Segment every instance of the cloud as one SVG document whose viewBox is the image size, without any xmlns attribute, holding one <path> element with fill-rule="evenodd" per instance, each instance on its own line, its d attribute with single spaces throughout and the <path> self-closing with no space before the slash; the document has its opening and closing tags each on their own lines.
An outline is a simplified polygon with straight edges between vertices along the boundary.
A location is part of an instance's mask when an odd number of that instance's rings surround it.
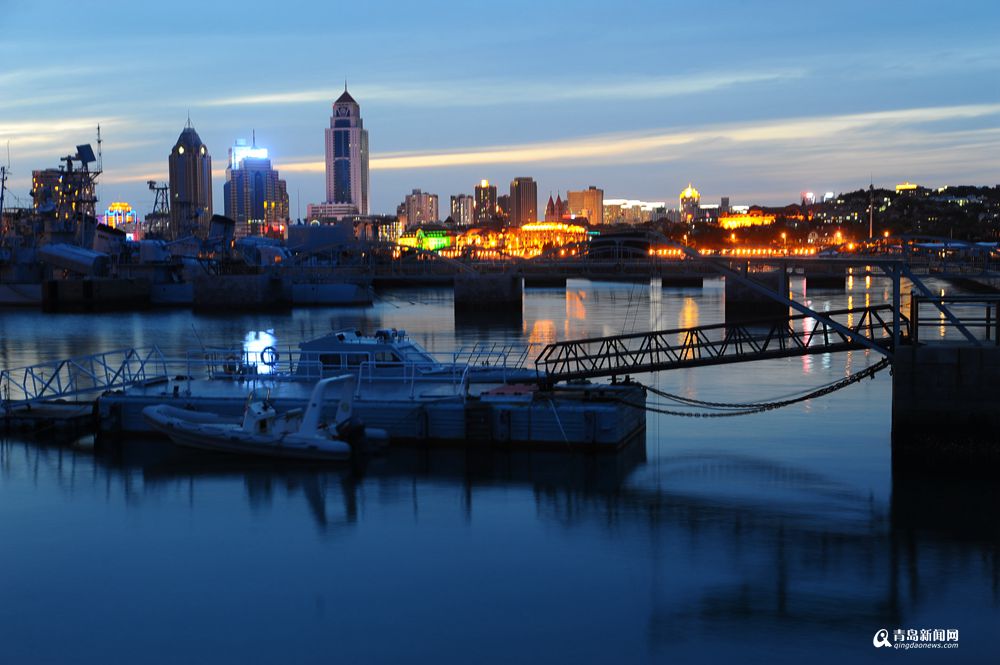
<svg viewBox="0 0 1000 665">
<path fill-rule="evenodd" d="M 763 150 L 780 148 L 785 151 L 808 153 L 809 158 L 817 158 L 814 147 L 823 143 L 834 153 L 843 154 L 850 148 L 879 145 L 904 152 L 917 141 L 937 140 L 946 144 L 970 140 L 983 130 L 967 130 L 943 140 L 941 132 L 921 131 L 921 127 L 934 123 L 970 120 L 1000 114 L 1000 103 L 920 108 L 718 125 L 677 131 L 608 134 L 547 142 L 501 146 L 473 147 L 449 151 L 422 151 L 373 154 L 370 163 L 371 170 L 395 170 L 523 163 L 608 164 L 665 162 L 709 151 L 723 159 L 729 154 L 761 157 Z M 298 173 L 322 172 L 326 167 L 323 161 L 304 157 L 279 165 L 283 171 Z M 748 154 L 744 148 L 758 143 L 757 150 Z"/>
<path fill-rule="evenodd" d="M 418 85 L 407 83 L 380 85 L 362 85 L 352 88 L 352 95 L 367 102 L 380 102 L 427 107 L 492 106 L 529 102 L 533 104 L 604 99 L 627 100 L 655 99 L 702 93 L 734 86 L 801 78 L 806 73 L 800 68 L 757 72 L 729 73 L 708 73 L 669 77 L 636 77 L 622 80 L 586 81 L 562 81 L 560 85 L 519 81 L 503 81 L 429 82 Z M 243 106 L 331 102 L 343 92 L 338 87 L 218 98 L 204 102 L 203 106 Z"/>
<path fill-rule="evenodd" d="M 96 141 L 96 129 L 99 123 L 105 127 L 113 126 L 122 127 L 127 124 L 118 118 L 91 118 L 40 120 L 34 120 L 15 122 L 0 122 L 0 144 L 10 144 L 12 152 L 20 159 L 31 157 L 65 155 L 78 144 Z"/>
<path fill-rule="evenodd" d="M 161 161 L 130 165 L 122 168 L 105 168 L 100 180 L 100 184 L 113 184 L 144 183 L 151 180 L 164 182 L 167 178 L 168 165 L 166 159 Z"/>
<path fill-rule="evenodd" d="M 72 80 L 82 76 L 88 75 L 107 70 L 107 68 L 90 65 L 80 65 L 72 66 L 60 65 L 58 66 L 23 68 L 0 73 L 0 85 L 6 86 L 27 83 L 36 83 L 44 79 L 61 78 Z"/>
</svg>

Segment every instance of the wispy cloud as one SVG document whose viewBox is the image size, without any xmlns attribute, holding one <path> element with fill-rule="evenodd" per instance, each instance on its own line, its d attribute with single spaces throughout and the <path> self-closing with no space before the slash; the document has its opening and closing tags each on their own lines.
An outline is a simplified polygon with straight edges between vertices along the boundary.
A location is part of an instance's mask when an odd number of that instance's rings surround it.
<svg viewBox="0 0 1000 665">
<path fill-rule="evenodd" d="M 163 181 L 167 178 L 167 160 L 135 164 L 120 168 L 105 168 L 100 181 L 104 184 L 144 183 L 150 180 Z"/>
<path fill-rule="evenodd" d="M 907 109 L 711 126 L 677 131 L 608 134 L 556 141 L 502 146 L 473 147 L 451 151 L 382 153 L 373 155 L 370 166 L 373 170 L 395 170 L 521 163 L 538 163 L 597 164 L 666 162 L 687 155 L 683 147 L 696 146 L 699 152 L 709 148 L 722 155 L 741 145 L 758 144 L 761 150 L 780 145 L 790 149 L 812 147 L 824 142 L 842 154 L 849 143 L 889 145 L 902 134 L 912 136 L 923 125 L 942 122 L 976 119 L 1000 114 L 1000 103 Z M 305 157 L 281 164 L 282 171 L 297 173 L 322 172 L 326 166 L 322 160 Z M 965 130 L 964 137 L 974 136 L 978 130 Z M 929 133 L 940 143 L 941 132 Z M 895 146 L 899 150 L 904 149 L 903 141 Z"/>
<path fill-rule="evenodd" d="M 636 77 L 603 81 L 585 80 L 562 80 L 559 85 L 538 82 L 510 81 L 465 81 L 387 84 L 383 85 L 360 85 L 352 89 L 352 94 L 365 101 L 437 107 L 446 106 L 488 106 L 530 103 L 546 103 L 605 99 L 628 100 L 655 99 L 703 93 L 730 87 L 801 78 L 806 73 L 799 68 L 755 72 L 729 73 L 708 73 L 669 77 Z M 318 88 L 305 90 L 215 98 L 202 103 L 206 106 L 248 106 L 330 102 L 342 93 L 339 88 Z"/>
<path fill-rule="evenodd" d="M 30 120 L 15 122 L 0 122 L 0 143 L 10 142 L 12 146 L 17 148 L 18 153 L 26 155 L 32 152 L 22 152 L 25 147 L 30 149 L 45 146 L 57 147 L 62 150 L 80 143 L 84 137 L 94 136 L 98 124 L 105 126 L 122 126 L 126 123 L 119 118 L 89 118 L 38 120 Z"/>
<path fill-rule="evenodd" d="M 64 78 L 69 80 L 107 70 L 107 68 L 94 65 L 59 65 L 57 66 L 27 67 L 0 73 L 0 86 L 8 86 L 25 83 L 36 83 L 43 80 Z"/>
<path fill-rule="evenodd" d="M 148 124 L 130 118 L 100 116 L 102 117 L 62 118 L 47 120 L 29 120 L 14 122 L 0 122 L 0 144 L 4 149 L 4 155 L 9 144 L 12 159 L 29 168 L 36 168 L 56 166 L 60 157 L 72 153 L 76 144 L 91 143 L 96 150 L 96 132 L 99 124 L 105 139 L 105 148 L 109 148 L 113 159 L 120 158 L 124 152 L 141 150 L 157 144 L 156 140 L 149 138 Z"/>
</svg>

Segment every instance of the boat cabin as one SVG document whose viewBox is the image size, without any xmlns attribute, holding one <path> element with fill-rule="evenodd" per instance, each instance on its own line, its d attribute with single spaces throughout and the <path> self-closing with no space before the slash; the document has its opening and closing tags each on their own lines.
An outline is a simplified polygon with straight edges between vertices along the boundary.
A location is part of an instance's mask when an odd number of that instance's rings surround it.
<svg viewBox="0 0 1000 665">
<path fill-rule="evenodd" d="M 355 370 L 365 362 L 388 366 L 406 364 L 426 365 L 430 368 L 439 364 L 427 351 L 407 337 L 405 330 L 389 329 L 380 329 L 370 336 L 364 335 L 359 331 L 341 331 L 299 344 L 300 354 L 296 375 L 327 376 L 347 370 Z"/>
</svg>

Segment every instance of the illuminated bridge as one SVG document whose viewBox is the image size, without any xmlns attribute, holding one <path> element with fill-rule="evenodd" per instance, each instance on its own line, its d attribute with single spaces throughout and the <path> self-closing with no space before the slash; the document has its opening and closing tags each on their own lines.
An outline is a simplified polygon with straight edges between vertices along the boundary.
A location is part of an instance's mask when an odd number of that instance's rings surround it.
<svg viewBox="0 0 1000 665">
<path fill-rule="evenodd" d="M 821 314 L 802 314 L 776 320 L 745 321 L 677 329 L 556 342 L 545 347 L 535 361 L 540 382 L 550 386 L 561 381 L 602 377 L 614 377 L 654 371 L 854 350 L 871 349 L 889 355 L 896 345 L 909 340 L 909 320 L 900 316 L 894 317 L 892 305 L 882 305 L 825 312 Z"/>
</svg>

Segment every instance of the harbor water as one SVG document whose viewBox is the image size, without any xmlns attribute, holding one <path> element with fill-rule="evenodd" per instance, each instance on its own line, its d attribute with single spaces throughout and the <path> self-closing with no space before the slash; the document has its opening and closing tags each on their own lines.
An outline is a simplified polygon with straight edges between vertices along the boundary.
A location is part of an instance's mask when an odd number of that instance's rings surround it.
<svg viewBox="0 0 1000 665">
<path fill-rule="evenodd" d="M 45 435 L 30 441 L 8 433 L 0 444 L 0 662 L 7 663 L 410 663 L 878 662 L 892 657 L 872 642 L 880 629 L 958 631 L 942 648 L 913 648 L 904 658 L 986 663 L 1000 653 L 995 627 L 1000 623 L 1000 496 L 993 480 L 892 469 L 889 371 L 826 396 L 746 417 L 686 417 L 676 412 L 696 412 L 650 393 L 648 418 L 646 437 L 617 454 L 401 448 L 355 464 L 321 467 L 238 461 L 174 449 L 164 442 L 132 440 L 96 452 L 87 438 L 71 444 Z M 247 349 L 284 348 L 337 329 L 399 328 L 432 351 L 446 352 L 479 342 L 531 343 L 718 323 L 724 319 L 723 282 L 711 279 L 700 289 L 570 280 L 565 289 L 528 289 L 521 316 L 486 317 L 455 314 L 451 289 L 404 289 L 382 292 L 372 307 L 296 309 L 285 313 L 215 315 L 178 310 L 90 314 L 47 314 L 17 309 L 0 312 L 0 366 L 11 367 L 125 347 L 157 345 L 170 356 L 201 347 L 242 343 Z M 832 383 L 880 360 L 870 352 L 850 352 L 663 372 L 635 377 L 664 391 L 706 401 L 743 403 L 781 399 Z M 797 298 L 821 311 L 889 302 L 888 281 L 852 279 L 847 290 L 810 291 L 793 278 Z"/>
</svg>

